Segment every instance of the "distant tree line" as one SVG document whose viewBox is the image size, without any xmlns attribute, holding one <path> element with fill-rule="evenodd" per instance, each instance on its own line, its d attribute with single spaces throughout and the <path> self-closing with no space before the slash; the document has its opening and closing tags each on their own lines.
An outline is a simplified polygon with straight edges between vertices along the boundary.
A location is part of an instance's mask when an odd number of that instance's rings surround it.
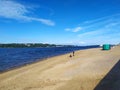
<svg viewBox="0 0 120 90">
<path fill-rule="evenodd" d="M 23 44 L 25 43 L 21 44 L 17 43 L 14 43 L 10 44 L 0 44 L 0 47 L 5 47 L 3 48 L 8 47 L 56 47 L 58 45 L 52 44 L 48 44 L 36 43 L 29 43 Z"/>
<path fill-rule="evenodd" d="M 50 44 L 36 43 L 11 43 L 9 44 L 0 44 L 0 47 L 3 48 L 14 48 L 21 47 L 19 48 L 26 47 L 73 47 L 73 45 L 60 45 Z"/>
</svg>

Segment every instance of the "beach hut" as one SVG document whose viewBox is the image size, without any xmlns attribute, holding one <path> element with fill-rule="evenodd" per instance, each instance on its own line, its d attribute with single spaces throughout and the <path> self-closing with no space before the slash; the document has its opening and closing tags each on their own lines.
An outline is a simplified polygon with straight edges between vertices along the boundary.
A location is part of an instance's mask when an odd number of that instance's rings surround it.
<svg viewBox="0 0 120 90">
<path fill-rule="evenodd" d="M 103 44 L 103 48 L 102 46 L 103 50 L 110 50 L 111 49 L 111 45 L 109 44 Z"/>
</svg>

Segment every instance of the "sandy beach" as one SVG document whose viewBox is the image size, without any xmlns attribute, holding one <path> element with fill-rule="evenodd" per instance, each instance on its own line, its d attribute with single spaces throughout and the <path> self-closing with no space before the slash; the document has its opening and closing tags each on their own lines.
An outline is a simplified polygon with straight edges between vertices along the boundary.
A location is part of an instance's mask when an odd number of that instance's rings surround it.
<svg viewBox="0 0 120 90">
<path fill-rule="evenodd" d="M 33 64 L 28 65 L 3 73 L 0 74 L 0 90 L 116 90 L 120 90 L 120 87 L 118 83 L 120 82 L 120 78 L 116 76 L 120 75 L 119 69 L 115 69 L 116 71 L 112 71 L 115 70 L 112 68 L 116 68 L 115 65 L 119 62 L 120 58 L 120 46 L 116 46 L 110 50 L 106 51 L 101 50 L 101 48 L 90 49 L 77 51 L 75 52 L 75 56 L 70 58 L 69 56 L 70 54 L 71 53 L 63 55 L 50 58 L 47 59 Z M 113 77 L 107 78 L 107 82 L 106 79 L 106 78 L 109 74 L 109 73 L 114 76 Z M 115 84 L 113 86 L 113 78 Z M 103 89 L 99 89 L 101 88 L 101 84 Z M 113 73 L 112 72 L 116 72 L 115 74 Z M 111 85 L 112 84 L 112 88 L 110 87 Z M 117 78 L 114 79 L 114 77 L 115 77 Z M 103 87 L 104 85 L 104 89 Z"/>
</svg>

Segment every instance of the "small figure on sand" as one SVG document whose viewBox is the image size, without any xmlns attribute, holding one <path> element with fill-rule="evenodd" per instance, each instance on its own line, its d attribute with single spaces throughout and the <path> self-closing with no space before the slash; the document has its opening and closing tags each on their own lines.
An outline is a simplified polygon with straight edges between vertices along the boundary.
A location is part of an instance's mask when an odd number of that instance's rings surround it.
<svg viewBox="0 0 120 90">
<path fill-rule="evenodd" d="M 72 58 L 72 57 L 71 53 L 69 57 Z"/>
<path fill-rule="evenodd" d="M 73 57 L 75 55 L 75 51 L 73 51 Z"/>
</svg>

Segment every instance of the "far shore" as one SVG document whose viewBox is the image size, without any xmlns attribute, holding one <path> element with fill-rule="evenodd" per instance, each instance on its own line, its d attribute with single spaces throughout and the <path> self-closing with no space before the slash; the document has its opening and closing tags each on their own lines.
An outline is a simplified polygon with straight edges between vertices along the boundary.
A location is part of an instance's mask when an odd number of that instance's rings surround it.
<svg viewBox="0 0 120 90">
<path fill-rule="evenodd" d="M 120 58 L 120 46 L 116 46 L 110 50 L 105 51 L 100 48 L 96 48 L 81 50 L 79 50 L 75 52 L 75 56 L 69 57 L 70 54 L 72 55 L 72 53 L 65 54 L 63 55 L 53 57 L 45 59 L 45 60 L 34 62 L 36 63 L 28 64 L 19 68 L 14 69 L 3 73 L 0 73 L 0 90 L 101 90 L 98 88 L 96 88 L 100 83 L 103 79 L 115 65 L 115 64 L 119 62 Z M 117 87 L 115 86 L 113 86 L 113 88 Z M 110 89 L 110 90 L 114 90 L 115 89 Z"/>
</svg>

